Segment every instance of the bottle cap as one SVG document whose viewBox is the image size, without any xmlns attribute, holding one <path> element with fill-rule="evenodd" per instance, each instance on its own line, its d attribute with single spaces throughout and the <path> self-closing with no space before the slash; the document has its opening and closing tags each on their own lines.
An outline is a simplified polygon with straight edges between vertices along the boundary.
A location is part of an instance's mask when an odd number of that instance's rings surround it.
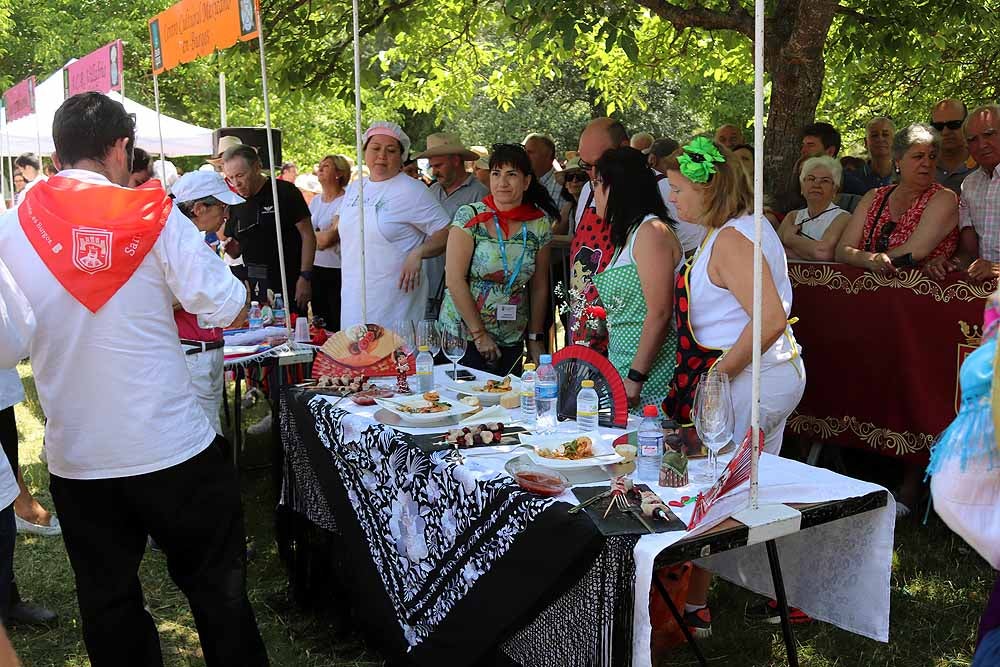
<svg viewBox="0 0 1000 667">
<path fill-rule="evenodd" d="M 422 345 L 418 347 L 418 350 L 421 352 L 428 352 L 429 350 L 429 346 L 423 345 Z"/>
<path fill-rule="evenodd" d="M 658 408 L 654 405 L 646 405 L 643 409 L 643 415 L 646 417 L 653 417 L 653 418 L 657 417 L 659 413 Z"/>
<path fill-rule="evenodd" d="M 547 354 L 544 354 L 540 355 L 540 363 L 544 365 L 545 364 L 551 364 L 552 360 L 552 359 L 551 355 Z"/>
<path fill-rule="evenodd" d="M 251 306 L 259 306 L 259 302 L 257 301 L 251 301 Z"/>
<path fill-rule="evenodd" d="M 594 381 L 592 380 L 583 380 L 581 384 L 582 388 L 594 388 Z M 649 406 L 652 407 L 654 406 Z"/>
<path fill-rule="evenodd" d="M 530 363 L 525 363 L 523 366 L 524 371 L 533 371 L 536 369 L 536 365 L 533 363 L 528 362 Z"/>
</svg>

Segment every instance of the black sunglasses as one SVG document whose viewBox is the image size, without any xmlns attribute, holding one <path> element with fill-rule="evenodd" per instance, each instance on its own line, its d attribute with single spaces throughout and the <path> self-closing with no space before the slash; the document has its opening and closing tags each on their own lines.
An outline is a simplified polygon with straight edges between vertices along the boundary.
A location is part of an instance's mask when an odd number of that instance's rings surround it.
<svg viewBox="0 0 1000 667">
<path fill-rule="evenodd" d="M 951 130 L 957 130 L 961 128 L 963 124 L 964 120 L 950 120 L 952 121 L 940 122 L 932 122 L 931 125 L 939 132 L 943 131 L 946 127 Z"/>
<path fill-rule="evenodd" d="M 578 173 L 567 174 L 563 179 L 567 182 L 577 182 L 584 183 L 588 181 L 588 176 L 584 172 Z"/>
</svg>

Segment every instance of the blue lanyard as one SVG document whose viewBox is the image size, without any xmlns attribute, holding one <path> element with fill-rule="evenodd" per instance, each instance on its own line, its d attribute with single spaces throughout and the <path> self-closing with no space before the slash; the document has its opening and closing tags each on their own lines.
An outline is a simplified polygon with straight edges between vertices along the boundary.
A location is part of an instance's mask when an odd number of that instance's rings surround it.
<svg viewBox="0 0 1000 667">
<path fill-rule="evenodd" d="M 509 280 L 505 287 L 505 291 L 509 294 L 515 282 L 521 271 L 523 265 L 525 254 L 527 254 L 527 233 L 526 224 L 522 222 L 522 241 L 524 247 L 521 254 L 516 268 L 513 273 L 509 272 L 508 260 L 506 250 L 506 245 L 499 222 L 498 217 L 494 214 L 495 227 L 497 235 L 497 241 L 499 248 L 505 278 L 509 276 Z"/>
</svg>

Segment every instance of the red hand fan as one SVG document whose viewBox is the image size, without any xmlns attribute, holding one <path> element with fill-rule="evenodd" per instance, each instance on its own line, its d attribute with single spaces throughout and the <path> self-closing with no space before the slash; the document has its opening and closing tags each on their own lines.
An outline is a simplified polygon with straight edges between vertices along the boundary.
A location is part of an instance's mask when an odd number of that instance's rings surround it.
<svg viewBox="0 0 1000 667">
<path fill-rule="evenodd" d="M 628 415 L 628 402 L 623 381 L 615 368 L 608 359 L 592 349 L 582 345 L 570 345 L 553 354 L 553 364 L 559 375 L 559 390 L 558 413 L 559 417 L 576 418 L 576 399 L 583 380 L 593 380 L 599 399 L 599 425 L 607 427 L 623 428 L 627 425 Z"/>
</svg>

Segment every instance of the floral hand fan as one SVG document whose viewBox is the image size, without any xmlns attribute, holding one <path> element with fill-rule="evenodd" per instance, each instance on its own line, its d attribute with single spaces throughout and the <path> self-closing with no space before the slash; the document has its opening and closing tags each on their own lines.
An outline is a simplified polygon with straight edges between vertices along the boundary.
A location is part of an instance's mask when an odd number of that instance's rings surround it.
<svg viewBox="0 0 1000 667">
<path fill-rule="evenodd" d="M 325 375 L 334 376 L 347 375 L 351 376 L 384 377 L 396 376 L 398 372 L 397 365 L 405 363 L 409 374 L 415 373 L 415 359 L 413 351 L 404 339 L 395 333 L 375 324 L 354 326 L 338 332 L 329 338 L 317 352 L 313 365 L 313 377 Z"/>
</svg>

